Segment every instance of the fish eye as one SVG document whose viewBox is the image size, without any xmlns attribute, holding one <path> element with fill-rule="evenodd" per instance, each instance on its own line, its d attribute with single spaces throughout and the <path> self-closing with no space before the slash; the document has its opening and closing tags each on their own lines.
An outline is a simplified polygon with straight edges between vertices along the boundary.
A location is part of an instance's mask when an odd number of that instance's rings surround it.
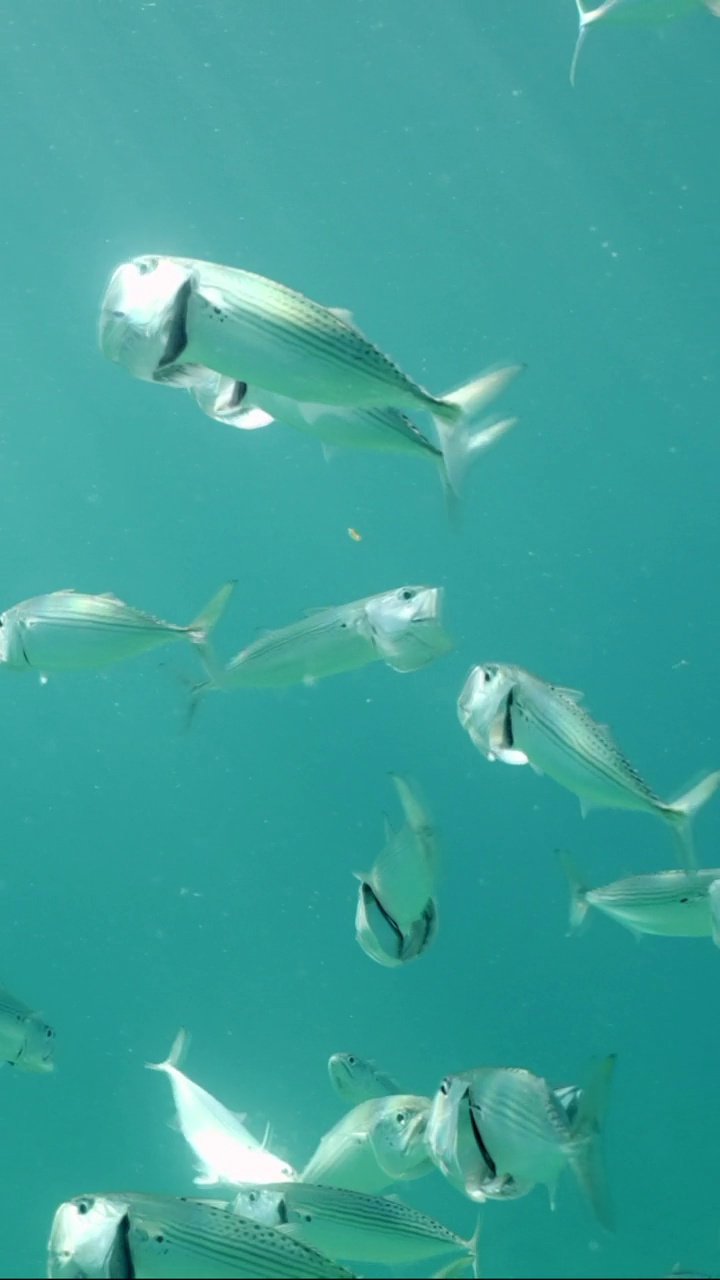
<svg viewBox="0 0 720 1280">
<path fill-rule="evenodd" d="M 396 1122 L 402 1126 L 406 1122 L 407 1116 L 405 1112 L 401 1111 L 396 1113 Z"/>
<path fill-rule="evenodd" d="M 414 593 L 410 589 L 406 589 L 402 591 L 402 599 L 406 601 L 413 599 Z"/>
<path fill-rule="evenodd" d="M 162 1245 L 166 1239 L 162 1233 L 158 1233 L 153 1236 L 155 1243 Z"/>
<path fill-rule="evenodd" d="M 348 1055 L 347 1061 L 349 1066 L 353 1066 L 356 1064 L 356 1060 L 354 1056 L 352 1055 Z"/>
<path fill-rule="evenodd" d="M 53 1029 L 48 1027 L 46 1030 L 46 1036 L 49 1040 L 50 1039 L 54 1038 L 54 1033 Z"/>
<path fill-rule="evenodd" d="M 83 1200 L 77 1203 L 77 1210 L 78 1214 L 82 1216 L 87 1214 L 90 1210 L 91 1206 L 91 1202 L 87 1200 Z"/>
<path fill-rule="evenodd" d="M 450 1085 L 450 1078 L 446 1076 L 441 1083 L 440 1087 L 440 1091 L 444 1096 L 448 1096 Z"/>
<path fill-rule="evenodd" d="M 248 1193 L 248 1199 L 249 1203 L 255 1203 L 258 1198 L 258 1194 L 255 1190 Z"/>
</svg>

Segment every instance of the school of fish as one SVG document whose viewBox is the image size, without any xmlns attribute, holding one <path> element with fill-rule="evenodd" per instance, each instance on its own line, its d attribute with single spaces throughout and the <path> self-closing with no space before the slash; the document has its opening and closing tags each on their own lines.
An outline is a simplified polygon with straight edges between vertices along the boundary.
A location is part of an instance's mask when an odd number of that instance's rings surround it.
<svg viewBox="0 0 720 1280">
<path fill-rule="evenodd" d="M 350 1266 L 433 1267 L 433 1275 L 480 1274 L 480 1220 L 470 1239 L 396 1198 L 389 1188 L 427 1176 L 443 1177 L 463 1198 L 482 1208 L 544 1188 L 553 1209 L 561 1175 L 574 1177 L 597 1223 L 611 1231 L 614 1216 L 601 1145 L 615 1065 L 613 1052 L 591 1064 L 582 1085 L 548 1081 L 522 1065 L 477 1064 L 450 1070 L 430 1096 L 409 1092 L 370 1060 L 346 1051 L 331 1055 L 327 1074 L 344 1112 L 303 1163 L 275 1153 L 273 1135 L 255 1136 L 239 1116 L 184 1073 L 188 1034 L 181 1027 L 165 1059 L 145 1065 L 169 1079 L 178 1131 L 194 1158 L 196 1185 L 220 1189 L 222 1199 L 124 1190 L 76 1194 L 58 1206 L 48 1240 L 49 1277 L 350 1277 Z M 100 305 L 99 343 L 102 354 L 136 379 L 186 391 L 205 418 L 244 431 L 271 428 L 277 421 L 316 438 L 327 452 L 338 447 L 425 457 L 438 472 L 452 520 L 457 518 L 465 470 L 515 427 L 516 417 L 487 412 L 525 367 L 519 362 L 487 368 L 449 392 L 428 391 L 361 332 L 349 312 L 317 303 L 288 286 L 239 267 L 161 254 L 142 254 L 114 268 Z M 212 636 L 236 584 L 229 582 L 187 623 L 167 622 L 115 597 L 63 588 L 15 604 L 0 614 L 0 665 L 41 675 L 110 667 L 161 646 L 184 641 L 200 667 L 188 701 L 188 724 L 207 694 L 298 685 L 381 663 L 400 674 L 414 673 L 452 649 L 443 621 L 443 591 L 438 585 L 378 583 L 377 594 L 315 610 L 266 632 L 223 661 Z M 473 664 L 457 697 L 457 720 L 484 761 L 531 768 L 577 796 L 584 814 L 593 807 L 636 810 L 658 818 L 670 829 L 678 865 L 589 888 L 569 850 L 556 851 L 570 887 L 569 929 L 579 930 L 593 907 L 637 934 L 710 938 L 720 947 L 720 869 L 698 865 L 693 818 L 720 785 L 720 768 L 672 800 L 663 800 L 584 706 L 582 693 L 495 658 Z M 401 818 L 388 819 L 357 882 L 356 940 L 369 959 L 384 967 L 404 966 L 439 945 L 440 840 L 428 802 L 414 779 L 392 774 Z M 0 1062 L 37 1075 L 54 1070 L 55 1031 L 34 1008 L 0 987 Z M 575 0 L 579 28 L 569 77 L 575 86 L 581 49 L 595 27 L 668 20 L 701 11 L 720 18 L 720 0 Z M 416 423 L 414 413 L 430 420 L 430 435 Z"/>
</svg>

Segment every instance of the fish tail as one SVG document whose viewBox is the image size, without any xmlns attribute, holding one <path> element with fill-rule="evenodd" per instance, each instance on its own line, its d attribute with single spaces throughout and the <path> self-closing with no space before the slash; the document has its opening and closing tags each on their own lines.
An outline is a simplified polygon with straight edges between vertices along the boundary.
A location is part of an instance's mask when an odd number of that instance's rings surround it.
<svg viewBox="0 0 720 1280">
<path fill-rule="evenodd" d="M 576 75 L 579 58 L 581 51 L 587 37 L 588 25 L 586 21 L 586 12 L 583 6 L 582 0 L 576 0 L 576 4 L 579 20 L 579 27 L 570 68 L 570 84 L 574 89 L 576 85 Z"/>
<path fill-rule="evenodd" d="M 681 863 L 688 870 L 694 870 L 697 866 L 692 829 L 692 823 L 695 815 L 712 796 L 720 784 L 720 770 L 707 774 L 702 780 L 672 803 L 664 807 L 663 811 L 672 823 L 678 840 Z"/>
<path fill-rule="evenodd" d="M 514 423 L 515 419 L 508 419 L 504 422 L 486 422 L 477 427 L 477 419 L 488 403 L 500 394 L 508 384 L 526 366 L 518 364 L 489 369 L 472 381 L 459 387 L 442 397 L 432 412 L 443 455 L 445 487 L 458 497 L 465 472 L 472 459 L 490 445 Z M 439 406 L 445 407 L 443 413 Z"/>
<path fill-rule="evenodd" d="M 148 1062 L 144 1065 L 149 1069 L 164 1071 L 171 1069 L 179 1069 L 182 1060 L 185 1054 L 189 1041 L 189 1036 L 187 1030 L 181 1026 L 176 1035 L 167 1058 L 163 1061 L 159 1063 L 152 1063 Z"/>
<path fill-rule="evenodd" d="M 568 935 L 578 931 L 586 921 L 588 911 L 587 894 L 587 887 L 579 873 L 571 854 L 565 850 L 556 850 L 557 856 L 569 882 L 570 897 L 569 912 L 569 924 Z"/>
<path fill-rule="evenodd" d="M 610 1054 L 595 1066 L 581 1095 L 576 1116 L 571 1131 L 570 1163 L 580 1186 L 601 1224 L 609 1230 L 613 1229 L 614 1218 L 601 1147 L 601 1126 L 606 1109 L 616 1058 L 616 1054 Z"/>
<path fill-rule="evenodd" d="M 205 646 L 210 633 L 221 617 L 225 609 L 236 584 L 236 580 L 230 580 L 224 584 L 192 621 L 187 628 L 188 636 L 191 641 L 201 647 Z"/>
<path fill-rule="evenodd" d="M 481 1274 L 480 1267 L 479 1244 L 483 1220 L 483 1215 L 479 1214 L 474 1233 L 468 1243 L 469 1263 L 474 1280 L 478 1280 Z"/>
</svg>

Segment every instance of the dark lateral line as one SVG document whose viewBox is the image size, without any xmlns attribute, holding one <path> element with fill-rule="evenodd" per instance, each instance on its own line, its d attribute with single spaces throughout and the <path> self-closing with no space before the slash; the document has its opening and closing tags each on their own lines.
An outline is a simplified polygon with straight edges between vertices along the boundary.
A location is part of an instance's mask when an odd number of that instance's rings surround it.
<svg viewBox="0 0 720 1280">
<path fill-rule="evenodd" d="M 471 1124 L 476 1141 L 483 1159 L 489 1170 L 493 1178 L 497 1178 L 497 1170 L 496 1165 L 489 1152 L 486 1146 L 475 1118 L 474 1109 L 472 1103 L 469 1104 L 469 1111 Z"/>
</svg>

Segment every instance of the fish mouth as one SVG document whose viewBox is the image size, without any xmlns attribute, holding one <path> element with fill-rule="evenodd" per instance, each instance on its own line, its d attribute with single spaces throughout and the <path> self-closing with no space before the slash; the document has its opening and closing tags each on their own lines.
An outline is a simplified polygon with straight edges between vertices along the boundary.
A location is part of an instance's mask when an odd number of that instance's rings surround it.
<svg viewBox="0 0 720 1280">
<path fill-rule="evenodd" d="M 193 286 L 192 275 L 188 270 L 170 259 L 147 257 L 123 263 L 113 272 L 101 303 L 98 334 L 100 350 L 109 359 L 124 366 L 135 376 L 144 380 L 163 379 L 165 371 L 179 360 L 187 346 L 187 310 Z"/>
<path fill-rule="evenodd" d="M 476 1118 L 476 1106 L 470 1101 L 468 1110 L 471 1128 L 477 1145 L 482 1158 L 490 1173 L 493 1180 L 497 1178 L 497 1167 L 485 1143 Z"/>
</svg>

